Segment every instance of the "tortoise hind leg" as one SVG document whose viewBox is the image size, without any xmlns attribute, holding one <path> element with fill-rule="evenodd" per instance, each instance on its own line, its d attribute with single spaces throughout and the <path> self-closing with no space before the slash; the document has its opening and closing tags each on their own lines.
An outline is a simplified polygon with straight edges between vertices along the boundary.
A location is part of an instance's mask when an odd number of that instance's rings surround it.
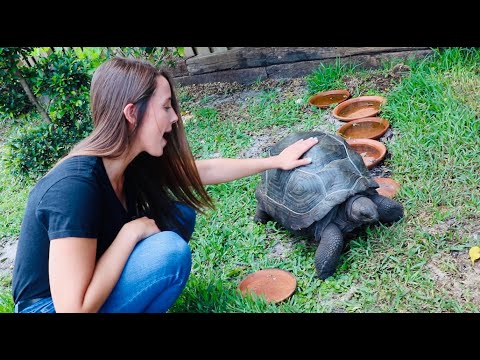
<svg viewBox="0 0 480 360">
<path fill-rule="evenodd" d="M 403 208 L 402 204 L 394 200 L 384 196 L 377 194 L 379 195 L 373 195 L 368 197 L 377 205 L 379 217 L 379 221 L 384 223 L 388 223 L 397 221 L 401 219 L 404 215 Z"/>
<path fill-rule="evenodd" d="M 272 220 L 272 217 L 267 213 L 266 213 L 260 205 L 261 204 L 257 203 L 256 213 L 254 217 L 254 221 L 259 222 L 265 224 L 270 220 Z"/>
<path fill-rule="evenodd" d="M 337 267 L 344 245 L 344 239 L 341 231 L 335 223 L 330 223 L 323 231 L 320 237 L 316 231 L 315 233 L 315 238 L 319 243 L 315 255 L 315 266 L 318 277 L 323 280 L 333 275 Z"/>
</svg>

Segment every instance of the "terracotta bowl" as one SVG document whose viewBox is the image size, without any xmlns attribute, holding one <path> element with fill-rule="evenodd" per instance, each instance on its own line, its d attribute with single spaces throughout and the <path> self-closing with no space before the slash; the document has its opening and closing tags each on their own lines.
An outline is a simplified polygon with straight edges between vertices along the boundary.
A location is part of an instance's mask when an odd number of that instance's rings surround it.
<svg viewBox="0 0 480 360">
<path fill-rule="evenodd" d="M 332 114 L 333 116 L 342 121 L 346 121 L 346 122 L 358 119 L 360 118 L 371 117 L 379 113 L 381 107 L 386 101 L 385 97 L 377 96 L 362 96 L 360 97 L 353 98 L 339 104 L 333 109 Z"/>
<path fill-rule="evenodd" d="M 400 184 L 396 181 L 390 178 L 379 177 L 375 177 L 374 180 L 378 183 L 379 187 L 379 188 L 376 189 L 379 194 L 390 198 L 393 198 L 396 194 L 400 188 Z"/>
<path fill-rule="evenodd" d="M 382 142 L 376 140 L 368 139 L 346 139 L 346 142 L 358 153 L 362 156 L 364 162 L 368 169 L 370 169 L 377 165 L 379 162 L 383 160 L 386 154 L 387 150 L 385 146 Z"/>
<path fill-rule="evenodd" d="M 379 138 L 385 134 L 390 125 L 389 121 L 385 119 L 377 117 L 369 117 L 365 118 L 359 119 L 346 123 L 337 130 L 337 134 L 347 139 L 356 139 L 360 138 L 375 139 Z"/>
<path fill-rule="evenodd" d="M 267 302 L 280 302 L 291 296 L 295 292 L 297 282 L 295 277 L 289 272 L 279 269 L 264 269 L 251 274 L 248 276 L 239 284 L 238 289 L 244 294 L 250 291 L 260 296 L 264 296 Z"/>
<path fill-rule="evenodd" d="M 350 92 L 347 90 L 330 90 L 328 91 L 320 92 L 310 97 L 309 102 L 312 106 L 316 106 L 319 108 L 327 108 L 333 104 L 340 103 L 346 100 L 350 97 Z"/>
</svg>

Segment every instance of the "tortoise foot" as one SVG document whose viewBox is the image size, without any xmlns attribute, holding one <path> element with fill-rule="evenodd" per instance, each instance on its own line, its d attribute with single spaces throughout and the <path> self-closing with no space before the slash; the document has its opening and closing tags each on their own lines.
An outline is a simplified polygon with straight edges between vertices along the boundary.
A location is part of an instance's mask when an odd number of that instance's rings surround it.
<svg viewBox="0 0 480 360">
<path fill-rule="evenodd" d="M 254 221 L 265 224 L 273 218 L 264 211 L 257 206 L 257 208 L 256 213 L 254 217 Z"/>
<path fill-rule="evenodd" d="M 315 264 L 317 275 L 320 279 L 324 280 L 333 275 L 338 265 L 344 245 L 344 239 L 342 234 L 336 225 L 330 224 L 325 229 L 322 234 L 320 241 L 315 254 Z"/>
</svg>

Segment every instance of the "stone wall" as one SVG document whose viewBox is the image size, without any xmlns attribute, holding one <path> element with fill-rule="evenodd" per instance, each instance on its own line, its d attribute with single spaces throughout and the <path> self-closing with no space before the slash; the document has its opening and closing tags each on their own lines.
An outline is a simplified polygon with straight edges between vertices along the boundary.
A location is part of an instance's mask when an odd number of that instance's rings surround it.
<svg viewBox="0 0 480 360">
<path fill-rule="evenodd" d="M 361 68 L 376 68 L 383 59 L 395 58 L 422 57 L 433 52 L 430 48 L 424 47 L 269 47 L 239 47 L 221 52 L 192 56 L 179 62 L 172 72 L 178 84 L 185 85 L 213 82 L 235 82 L 246 84 L 270 78 L 292 78 L 304 76 L 312 72 L 322 63 L 326 64 L 334 62 L 338 59 L 342 62 L 357 62 Z"/>
</svg>

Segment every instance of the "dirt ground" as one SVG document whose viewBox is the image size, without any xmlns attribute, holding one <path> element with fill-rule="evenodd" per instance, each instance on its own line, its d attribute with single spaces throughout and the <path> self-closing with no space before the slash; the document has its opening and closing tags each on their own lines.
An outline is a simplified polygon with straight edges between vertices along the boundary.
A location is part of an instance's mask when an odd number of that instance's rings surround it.
<svg viewBox="0 0 480 360">
<path fill-rule="evenodd" d="M 0 240 L 0 279 L 6 277 L 12 273 L 13 267 L 18 237 L 15 236 L 11 237 L 5 237 Z"/>
</svg>

